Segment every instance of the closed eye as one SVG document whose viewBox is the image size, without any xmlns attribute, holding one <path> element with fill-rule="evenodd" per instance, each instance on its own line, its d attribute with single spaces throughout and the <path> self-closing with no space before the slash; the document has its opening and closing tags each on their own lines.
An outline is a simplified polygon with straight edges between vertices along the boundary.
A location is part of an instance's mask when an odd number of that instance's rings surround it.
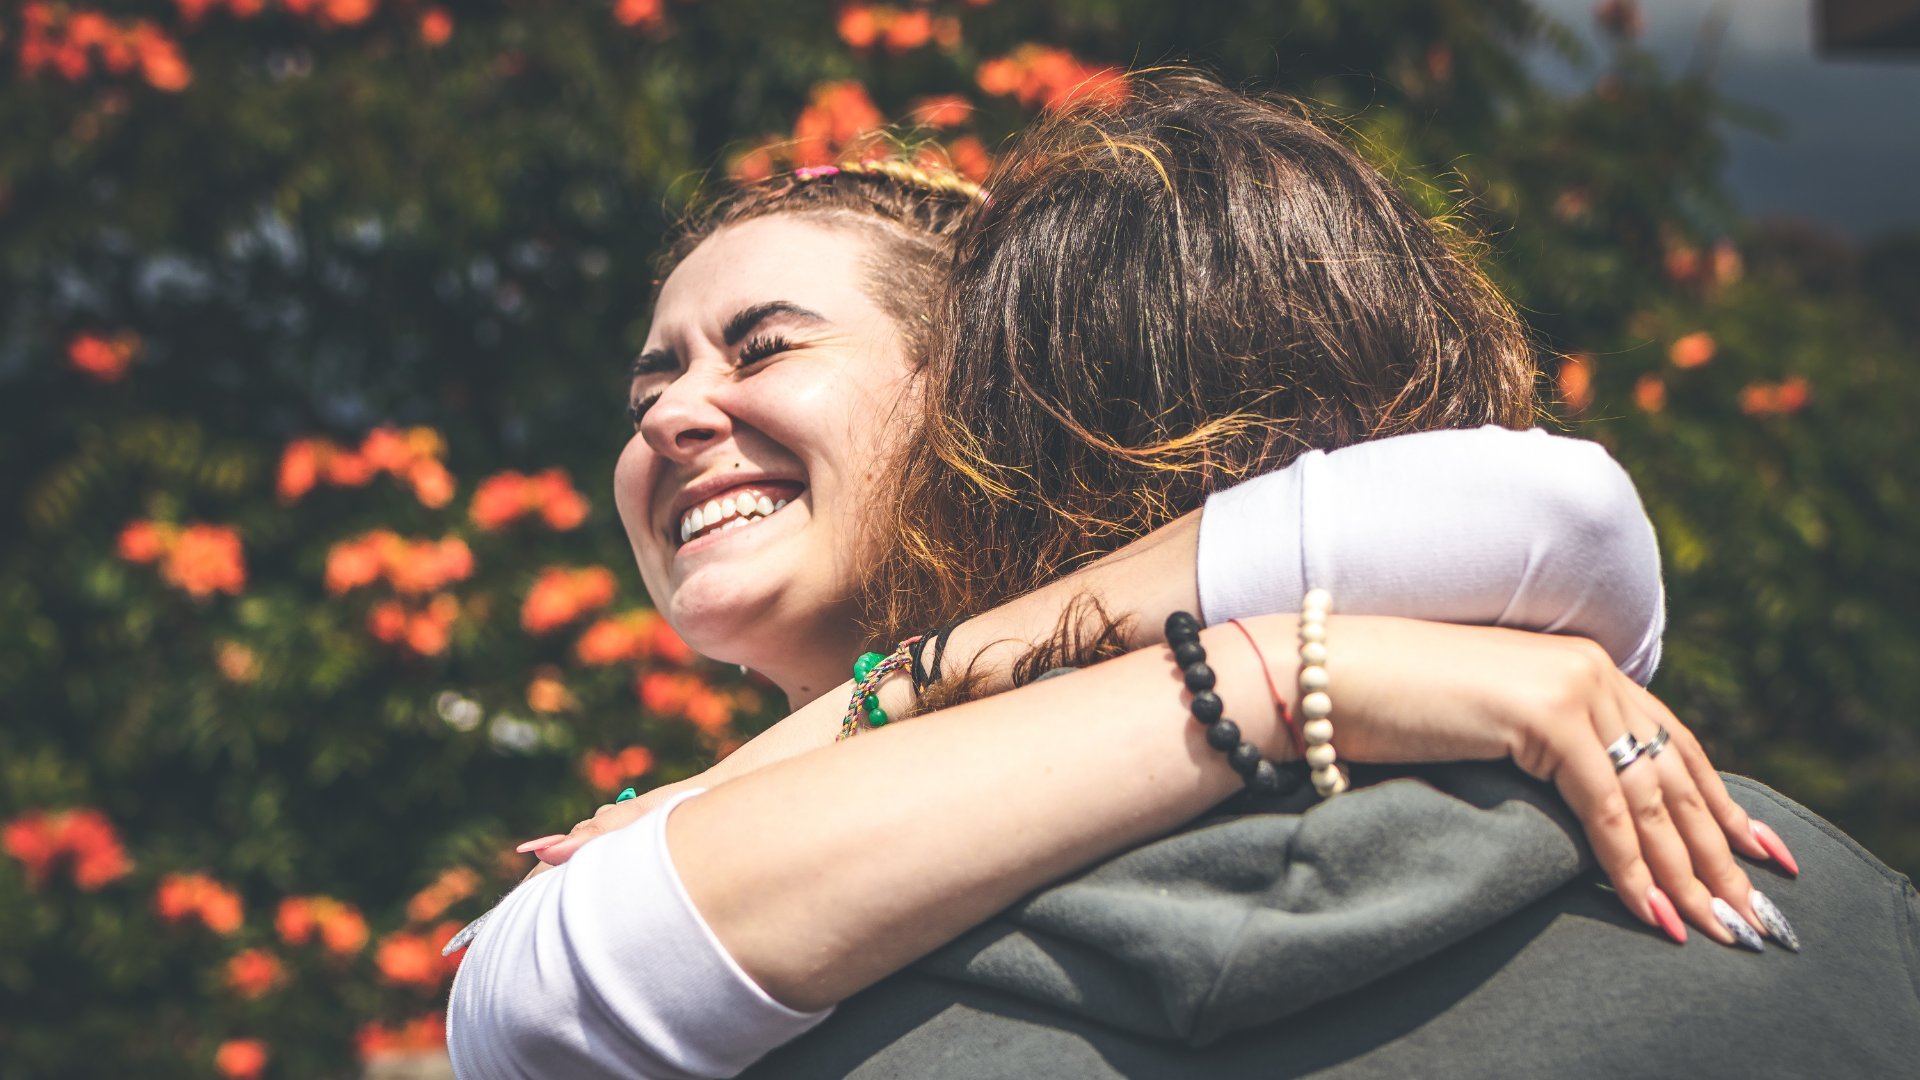
<svg viewBox="0 0 1920 1080">
<path fill-rule="evenodd" d="M 639 429 L 646 413 L 650 408 L 663 394 L 664 390 L 656 390 L 644 395 L 630 399 L 627 408 L 628 416 L 635 430 Z"/>
<path fill-rule="evenodd" d="M 794 347 L 791 341 L 785 337 L 777 334 L 758 334 L 741 346 L 737 362 L 738 366 L 745 367 L 785 352 L 791 351 Z"/>
</svg>

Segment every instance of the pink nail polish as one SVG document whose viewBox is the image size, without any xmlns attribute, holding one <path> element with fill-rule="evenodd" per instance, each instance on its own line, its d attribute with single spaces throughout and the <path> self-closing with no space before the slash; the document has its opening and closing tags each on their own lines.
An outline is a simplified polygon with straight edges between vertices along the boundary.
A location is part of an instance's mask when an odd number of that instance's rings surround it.
<svg viewBox="0 0 1920 1080">
<path fill-rule="evenodd" d="M 1657 886 L 1649 886 L 1648 899 L 1654 915 L 1661 928 L 1678 944 L 1684 944 L 1688 938 L 1685 926 L 1668 896 Z"/>
<path fill-rule="evenodd" d="M 554 834 L 524 843 L 515 848 L 515 852 L 521 854 L 536 853 L 567 838 L 567 834 Z"/>
<path fill-rule="evenodd" d="M 1770 857 L 1790 874 L 1796 876 L 1799 872 L 1797 862 L 1788 848 L 1776 832 L 1764 823 L 1757 820 L 1750 820 L 1750 827 L 1753 835 Z"/>
</svg>

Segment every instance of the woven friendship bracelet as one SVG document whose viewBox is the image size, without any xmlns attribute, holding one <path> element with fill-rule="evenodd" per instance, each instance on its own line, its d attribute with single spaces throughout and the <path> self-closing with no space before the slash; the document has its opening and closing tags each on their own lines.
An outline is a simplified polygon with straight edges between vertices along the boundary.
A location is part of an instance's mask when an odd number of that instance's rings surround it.
<svg viewBox="0 0 1920 1080">
<path fill-rule="evenodd" d="M 864 715 L 868 728 L 884 727 L 890 719 L 879 705 L 875 695 L 879 684 L 889 675 L 906 667 L 912 662 L 912 646 L 922 639 L 917 636 L 901 643 L 890 654 L 864 653 L 854 662 L 853 673 L 856 683 L 836 742 L 851 738 L 861 730 L 859 722 Z"/>
</svg>

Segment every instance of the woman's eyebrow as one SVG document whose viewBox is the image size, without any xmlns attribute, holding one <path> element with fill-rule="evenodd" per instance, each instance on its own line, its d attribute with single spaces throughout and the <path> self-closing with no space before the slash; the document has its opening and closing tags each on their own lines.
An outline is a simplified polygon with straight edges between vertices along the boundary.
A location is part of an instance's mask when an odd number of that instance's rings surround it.
<svg viewBox="0 0 1920 1080">
<path fill-rule="evenodd" d="M 788 301 L 776 300 L 756 304 L 743 309 L 729 319 L 723 329 L 723 338 L 726 345 L 732 348 L 763 322 L 776 316 L 788 316 L 815 321 L 826 322 L 826 318 L 818 313 Z"/>
</svg>

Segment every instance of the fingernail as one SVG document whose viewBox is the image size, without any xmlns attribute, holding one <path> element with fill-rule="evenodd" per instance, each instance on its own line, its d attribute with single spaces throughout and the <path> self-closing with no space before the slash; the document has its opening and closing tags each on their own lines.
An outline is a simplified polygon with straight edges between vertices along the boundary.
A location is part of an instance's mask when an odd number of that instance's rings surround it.
<svg viewBox="0 0 1920 1080">
<path fill-rule="evenodd" d="M 1794 928 L 1784 915 L 1770 899 L 1758 890 L 1754 890 L 1751 894 L 1753 908 L 1770 936 L 1778 943 L 1796 953 L 1800 951 L 1800 943 Z"/>
<path fill-rule="evenodd" d="M 1757 953 L 1764 951 L 1764 944 L 1758 933 L 1725 900 L 1714 896 L 1711 901 L 1711 909 L 1721 924 L 1734 938 L 1734 945 Z"/>
<path fill-rule="evenodd" d="M 554 845 L 567 838 L 567 834 L 555 834 L 537 839 L 528 841 L 516 847 L 515 852 L 521 854 L 536 853 Z"/>
<path fill-rule="evenodd" d="M 637 794 L 636 790 L 632 787 L 627 787 L 616 796 L 615 803 L 621 803 L 636 798 Z"/>
<path fill-rule="evenodd" d="M 564 852 L 561 850 L 562 846 L 557 844 L 543 847 L 535 853 L 537 859 L 551 866 L 560 866 L 569 858 L 574 848 L 566 848 Z"/>
<path fill-rule="evenodd" d="M 1668 896 L 1656 885 L 1649 887 L 1648 902 L 1659 925 L 1677 944 L 1684 944 L 1687 939 L 1687 932 L 1684 924 Z"/>
<path fill-rule="evenodd" d="M 1759 820 L 1750 820 L 1750 827 L 1753 835 L 1774 861 L 1782 866 L 1789 874 L 1797 876 L 1799 872 L 1797 862 L 1786 845 L 1772 828 Z"/>
</svg>

